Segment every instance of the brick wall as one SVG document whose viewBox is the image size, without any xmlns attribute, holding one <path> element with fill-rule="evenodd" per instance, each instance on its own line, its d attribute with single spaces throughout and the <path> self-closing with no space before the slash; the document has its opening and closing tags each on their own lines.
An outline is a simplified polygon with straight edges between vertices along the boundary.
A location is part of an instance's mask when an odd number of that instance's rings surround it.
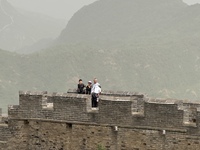
<svg viewBox="0 0 200 150">
<path fill-rule="evenodd" d="M 95 123 L 106 124 L 129 126 L 149 126 L 153 127 L 174 128 L 185 128 L 194 132 L 198 131 L 199 127 L 200 118 L 199 113 L 200 104 L 198 103 L 185 102 L 180 100 L 176 100 L 170 99 L 171 100 L 152 99 L 140 94 L 138 95 L 134 94 L 130 95 L 122 93 L 122 92 L 114 94 L 104 94 L 100 96 L 99 106 L 97 110 L 93 110 L 91 107 L 91 99 L 89 95 L 83 95 L 72 93 L 55 93 L 39 92 L 35 93 L 27 92 L 20 92 L 19 106 L 9 106 L 8 112 L 10 118 L 36 118 L 68 121 L 89 122 Z M 52 105 L 48 106 L 49 102 Z"/>
<path fill-rule="evenodd" d="M 17 149 L 15 150 L 27 149 L 50 150 L 48 149 L 67 150 L 98 150 L 98 146 L 106 150 L 173 150 L 171 149 L 178 150 L 198 150 L 200 146 L 200 140 L 199 136 L 194 136 L 188 135 L 185 131 L 177 130 L 166 131 L 164 135 L 162 130 L 154 129 L 144 129 L 123 127 L 119 127 L 117 131 L 112 126 L 106 125 L 101 125 L 79 124 L 77 123 L 71 124 L 63 122 L 57 122 L 37 120 L 29 120 L 29 122 L 19 121 L 15 121 L 15 126 L 18 127 L 15 135 L 11 137 L 5 150 L 10 150 Z"/>
<path fill-rule="evenodd" d="M 2 150 L 6 148 L 8 139 L 10 139 L 11 135 L 10 129 L 6 123 L 7 123 L 8 119 L 7 117 L 3 116 L 2 115 L 2 109 L 0 109 L 0 150 Z"/>
<path fill-rule="evenodd" d="M 0 135 L 0 141 L 7 141 L 10 137 L 11 136 L 10 129 L 9 129 L 7 124 L 0 124 L 0 133 L 1 137 Z"/>
<path fill-rule="evenodd" d="M 52 148 L 53 143 L 60 149 L 70 149 L 73 145 L 75 149 L 91 150 L 101 145 L 108 149 L 119 150 L 127 150 L 132 149 L 136 150 L 143 149 L 170 149 L 173 147 L 189 148 L 194 149 L 199 146 L 200 124 L 200 102 L 194 102 L 170 99 L 152 99 L 140 93 L 128 92 L 113 92 L 103 91 L 100 97 L 99 107 L 96 109 L 91 109 L 91 97 L 88 95 L 82 95 L 71 92 L 67 93 L 27 92 L 20 92 L 19 105 L 11 105 L 8 110 L 9 124 L 9 128 L 12 133 L 12 137 L 9 141 L 9 145 L 11 142 L 25 142 L 16 148 L 33 149 L 44 149 L 47 147 Z M 50 127 L 54 128 L 55 125 L 55 133 L 48 136 L 53 139 L 50 142 L 45 135 L 49 135 L 40 130 L 41 128 L 46 132 L 50 133 Z M 55 140 L 53 136 L 68 140 L 60 142 L 59 141 L 53 142 Z M 15 140 L 19 137 L 19 141 Z M 119 129 L 118 132 L 114 130 Z M 11 143 L 11 149 L 13 148 Z"/>
</svg>

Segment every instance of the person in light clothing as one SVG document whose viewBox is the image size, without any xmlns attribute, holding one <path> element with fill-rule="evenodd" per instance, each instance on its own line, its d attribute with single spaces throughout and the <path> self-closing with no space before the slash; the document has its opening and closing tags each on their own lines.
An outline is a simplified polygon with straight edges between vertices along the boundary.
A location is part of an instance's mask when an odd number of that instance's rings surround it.
<svg viewBox="0 0 200 150">
<path fill-rule="evenodd" d="M 99 94 L 101 93 L 101 87 L 96 78 L 94 79 L 94 83 L 91 89 L 91 93 L 92 99 L 91 97 L 92 101 L 92 107 L 98 107 Z"/>
</svg>

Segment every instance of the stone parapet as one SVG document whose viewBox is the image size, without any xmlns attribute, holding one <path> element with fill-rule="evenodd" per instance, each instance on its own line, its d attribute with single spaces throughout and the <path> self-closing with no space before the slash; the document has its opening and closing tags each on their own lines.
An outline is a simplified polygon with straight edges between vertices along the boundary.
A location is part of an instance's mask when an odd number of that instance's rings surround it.
<svg viewBox="0 0 200 150">
<path fill-rule="evenodd" d="M 19 94 L 19 105 L 10 105 L 8 108 L 8 116 L 2 116 L 0 109 L 0 117 L 1 121 L 0 126 L 0 150 L 27 149 L 73 149 L 77 150 L 81 149 L 94 150 L 101 145 L 111 150 L 147 149 L 185 149 L 198 149 L 200 142 L 199 138 L 200 132 L 200 103 L 183 100 L 150 98 L 145 94 L 133 92 L 122 92 L 102 91 L 99 101 L 98 108 L 91 108 L 91 96 L 84 94 L 78 94 L 72 90 L 69 90 L 68 93 L 54 93 L 42 92 L 20 91 Z"/>
<path fill-rule="evenodd" d="M 200 134 L 199 130 L 200 114 L 200 104 L 197 102 L 193 103 L 189 101 L 178 100 L 172 99 L 159 99 L 149 98 L 144 94 L 133 92 L 119 92 L 103 91 L 100 97 L 99 104 L 98 108 L 95 109 L 91 107 L 91 95 L 73 93 L 75 92 L 73 90 L 69 90 L 68 93 L 57 93 L 37 92 L 32 92 L 28 91 L 19 93 L 20 97 L 19 101 L 19 105 L 13 105 L 9 106 L 8 111 L 8 115 L 9 119 L 32 118 L 37 118 L 55 120 L 73 121 L 94 123 L 99 124 L 119 125 L 126 126 L 144 126 L 164 128 L 178 128 L 183 129 L 190 130 L 192 134 Z"/>
<path fill-rule="evenodd" d="M 141 98 L 145 96 L 147 96 L 147 95 L 142 93 L 136 92 L 121 91 L 112 91 L 102 90 L 101 93 L 101 95 L 114 96 L 134 96 L 141 97 Z M 68 93 L 72 93 L 76 94 L 76 92 L 77 94 L 76 89 L 70 89 L 66 92 Z"/>
</svg>

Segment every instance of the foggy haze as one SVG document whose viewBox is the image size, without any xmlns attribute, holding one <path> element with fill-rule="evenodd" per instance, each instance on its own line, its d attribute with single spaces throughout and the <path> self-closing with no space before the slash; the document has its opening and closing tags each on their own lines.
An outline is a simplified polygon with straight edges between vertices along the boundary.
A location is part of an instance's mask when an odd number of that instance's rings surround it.
<svg viewBox="0 0 200 150">
<path fill-rule="evenodd" d="M 200 54 L 199 50 L 200 30 L 200 5 L 188 6 L 200 1 L 192 0 L 149 0 L 70 0 L 0 0 L 0 62 L 0 84 L 0 102 L 4 112 L 7 108 L 7 105 L 18 103 L 18 91 L 34 91 L 65 92 L 70 88 L 76 88 L 78 79 L 83 79 L 84 83 L 97 77 L 104 90 L 123 91 L 135 91 L 145 93 L 152 97 L 183 99 L 196 100 L 200 99 L 200 84 L 197 82 L 200 77 Z M 70 21 L 66 27 L 67 20 L 71 20 Z M 96 2 L 93 6 L 89 4 Z"/>
<path fill-rule="evenodd" d="M 43 13 L 56 18 L 61 18 L 67 20 L 69 20 L 75 12 L 85 5 L 91 4 L 92 3 L 96 1 L 97 0 L 8 0 L 11 4 L 15 6 L 26 10 Z M 200 0 L 184 0 L 182 1 L 190 5 L 192 4 L 199 3 L 200 3 Z"/>
<path fill-rule="evenodd" d="M 91 4 L 92 3 L 96 1 L 97 0 L 7 0 L 14 6 L 26 10 L 43 13 L 44 14 L 46 14 L 55 18 L 59 18 L 67 20 L 69 20 L 75 12 L 85 5 Z"/>
</svg>

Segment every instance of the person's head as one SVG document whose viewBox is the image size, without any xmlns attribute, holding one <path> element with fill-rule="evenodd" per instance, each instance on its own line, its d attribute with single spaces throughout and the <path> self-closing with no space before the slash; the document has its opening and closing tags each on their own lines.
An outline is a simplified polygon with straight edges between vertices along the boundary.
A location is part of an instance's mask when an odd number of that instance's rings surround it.
<svg viewBox="0 0 200 150">
<path fill-rule="evenodd" d="M 96 77 L 95 79 L 94 77 L 94 84 L 96 84 L 98 82 Z"/>
<path fill-rule="evenodd" d="M 82 84 L 82 79 L 79 79 L 79 84 Z"/>
<path fill-rule="evenodd" d="M 91 85 L 93 83 L 90 81 L 88 81 L 88 85 Z"/>
</svg>

